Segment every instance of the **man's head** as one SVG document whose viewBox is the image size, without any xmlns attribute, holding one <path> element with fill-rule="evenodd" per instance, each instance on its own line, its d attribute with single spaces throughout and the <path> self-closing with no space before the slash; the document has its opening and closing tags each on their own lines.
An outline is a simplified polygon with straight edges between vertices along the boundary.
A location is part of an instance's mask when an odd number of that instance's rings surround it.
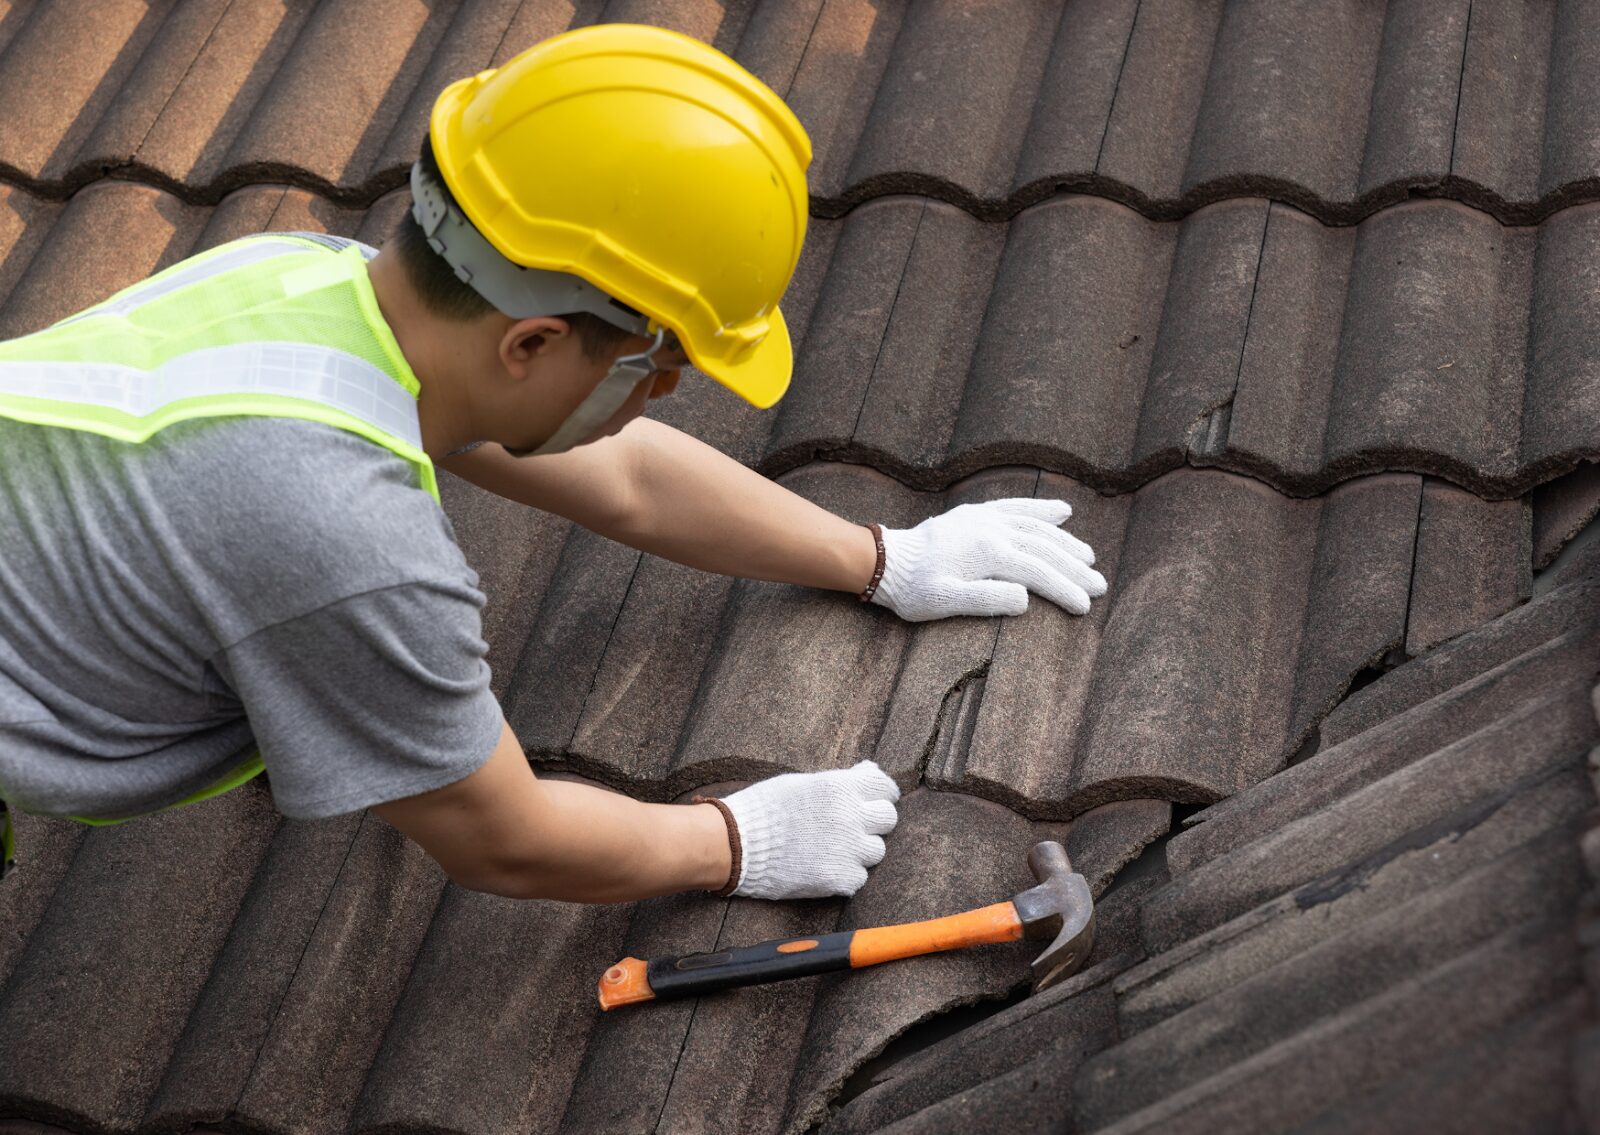
<svg viewBox="0 0 1600 1135">
<path fill-rule="evenodd" d="M 586 311 L 515 319 L 496 310 L 480 293 L 459 278 L 449 263 L 431 247 L 417 219 L 407 210 L 380 258 L 392 281 L 403 282 L 412 313 L 406 350 L 414 365 L 426 365 L 435 392 L 447 382 L 455 399 L 469 406 L 483 438 L 498 441 L 514 454 L 525 455 L 550 438 L 574 408 L 601 382 L 617 359 L 650 351 L 656 338 L 634 334 Z M 614 433 L 643 412 L 647 400 L 672 392 L 688 359 L 673 333 L 663 332 L 661 344 L 649 356 L 655 372 L 639 382 L 620 409 L 578 444 Z M 446 200 L 450 199 L 426 139 L 420 157 L 424 175 L 433 178 Z"/>
<path fill-rule="evenodd" d="M 467 354 L 433 351 L 426 361 L 436 403 L 420 407 L 428 450 L 468 428 L 523 431 L 509 446 L 525 452 L 542 433 L 541 452 L 557 452 L 625 422 L 687 360 L 756 407 L 768 408 L 781 397 L 793 373 L 791 337 L 778 303 L 795 270 L 807 223 L 810 142 L 797 118 L 773 91 L 732 59 L 693 38 L 646 25 L 606 24 L 574 29 L 535 45 L 496 68 L 455 81 L 439 93 L 430 116 L 428 153 L 410 171 L 414 220 L 396 242 L 393 261 L 377 258 L 371 272 L 381 307 L 388 288 L 416 298 L 411 313 L 434 327 L 473 328 Z M 451 405 L 462 389 L 467 391 L 471 415 Z"/>
</svg>

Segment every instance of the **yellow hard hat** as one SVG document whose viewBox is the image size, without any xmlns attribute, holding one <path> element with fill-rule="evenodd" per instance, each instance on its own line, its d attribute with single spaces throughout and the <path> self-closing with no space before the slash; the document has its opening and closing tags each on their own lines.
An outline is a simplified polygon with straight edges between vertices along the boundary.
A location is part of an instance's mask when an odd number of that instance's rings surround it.
<svg viewBox="0 0 1600 1135">
<path fill-rule="evenodd" d="M 686 35 L 646 26 L 611 24 L 573 30 L 537 44 L 500 67 L 454 83 L 442 91 L 431 113 L 430 136 L 440 173 L 466 217 L 496 251 L 517 266 L 574 275 L 675 333 L 693 364 L 760 408 L 774 404 L 787 388 L 793 367 L 790 337 L 778 303 L 793 274 L 804 238 L 808 209 L 805 171 L 811 159 L 810 141 L 797 118 L 774 92 L 723 53 Z"/>
</svg>

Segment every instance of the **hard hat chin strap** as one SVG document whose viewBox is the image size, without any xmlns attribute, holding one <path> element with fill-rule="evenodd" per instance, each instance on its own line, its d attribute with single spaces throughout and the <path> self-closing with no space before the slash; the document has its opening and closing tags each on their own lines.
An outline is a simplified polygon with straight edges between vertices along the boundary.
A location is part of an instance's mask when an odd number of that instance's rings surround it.
<svg viewBox="0 0 1600 1135">
<path fill-rule="evenodd" d="M 602 424 L 615 414 L 641 382 L 646 380 L 659 369 L 652 358 L 664 340 L 664 328 L 657 328 L 653 344 L 643 353 L 619 357 L 599 384 L 571 413 L 548 440 L 532 451 L 514 451 L 517 456 L 535 456 L 563 452 L 584 441 Z"/>
</svg>

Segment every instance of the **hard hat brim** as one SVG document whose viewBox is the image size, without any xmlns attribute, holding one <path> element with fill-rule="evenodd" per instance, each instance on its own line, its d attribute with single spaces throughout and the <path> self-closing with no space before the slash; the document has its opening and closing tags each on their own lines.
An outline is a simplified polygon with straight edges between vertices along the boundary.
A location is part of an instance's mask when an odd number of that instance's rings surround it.
<svg viewBox="0 0 1600 1135">
<path fill-rule="evenodd" d="M 769 331 L 762 341 L 751 348 L 736 362 L 700 355 L 692 341 L 682 340 L 691 360 L 696 367 L 759 409 L 768 409 L 781 398 L 789 386 L 793 369 L 792 343 L 786 321 L 780 309 L 774 307 L 769 318 Z"/>
</svg>

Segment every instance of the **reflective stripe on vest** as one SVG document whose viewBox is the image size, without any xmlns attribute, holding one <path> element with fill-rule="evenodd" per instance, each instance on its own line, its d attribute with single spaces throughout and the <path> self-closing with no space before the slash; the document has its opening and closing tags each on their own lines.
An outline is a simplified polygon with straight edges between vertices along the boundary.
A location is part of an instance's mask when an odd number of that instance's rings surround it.
<svg viewBox="0 0 1600 1135">
<path fill-rule="evenodd" d="M 420 388 L 378 307 L 358 245 L 335 252 L 319 239 L 278 234 L 244 238 L 190 258 L 38 333 L 0 343 L 0 416 L 40 425 L 83 430 L 139 444 L 170 424 L 206 417 L 249 415 L 303 418 L 337 426 L 384 446 L 416 468 L 419 486 L 439 500 L 435 470 L 422 445 L 416 401 Z M 194 803 L 233 789 L 264 770 L 258 751 L 237 768 L 168 808 Z M 11 815 L 0 799 L 0 879 L 10 869 L 14 844 Z M 113 824 L 136 818 L 70 817 L 86 824 Z"/>
</svg>

